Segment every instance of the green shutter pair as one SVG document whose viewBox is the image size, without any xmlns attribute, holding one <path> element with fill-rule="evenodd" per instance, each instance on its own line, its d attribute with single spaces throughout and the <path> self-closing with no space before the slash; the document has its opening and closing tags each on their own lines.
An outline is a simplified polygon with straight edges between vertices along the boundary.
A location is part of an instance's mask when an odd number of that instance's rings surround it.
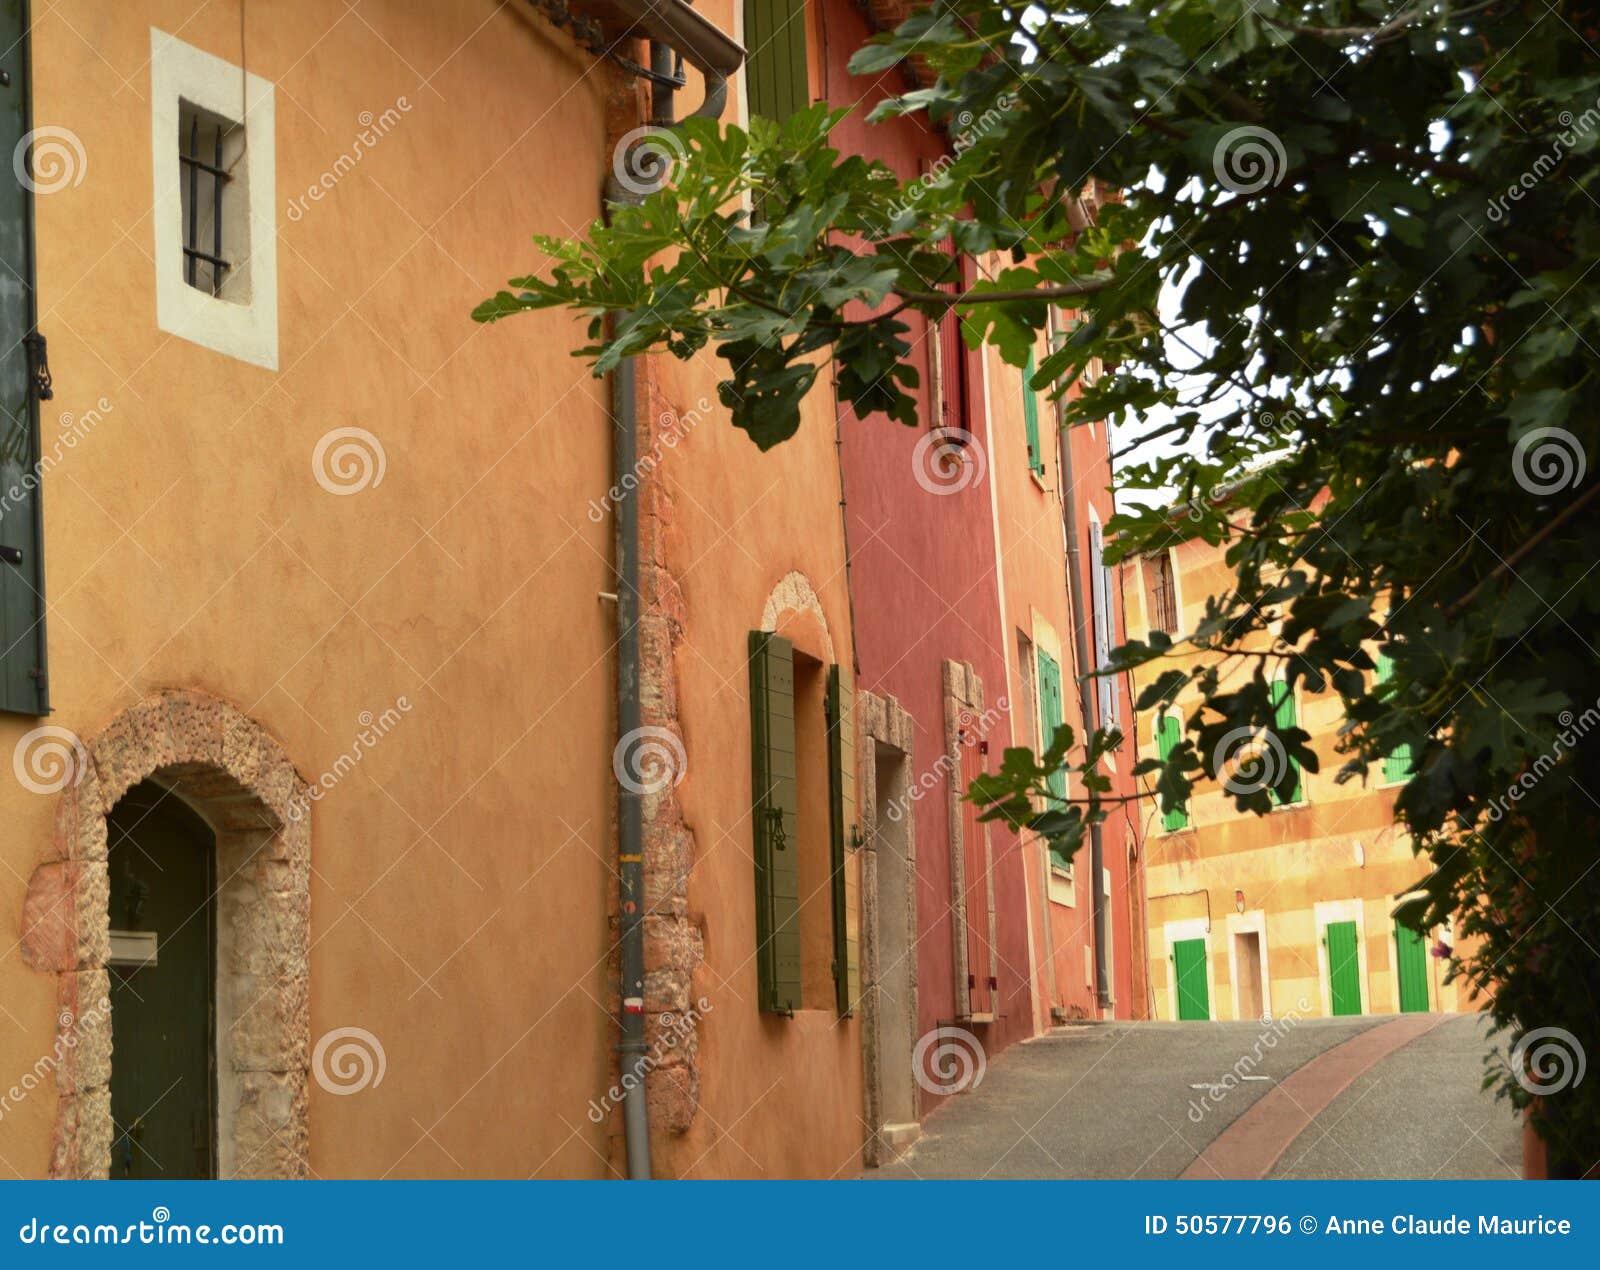
<svg viewBox="0 0 1600 1270">
<path fill-rule="evenodd" d="M 0 149 L 17 160 L 0 180 L 0 275 L 12 284 L 0 289 L 0 466 L 0 710 L 38 716 L 48 712 L 42 524 L 39 497 L 40 455 L 38 401 L 48 395 L 42 347 L 35 329 L 33 202 L 30 184 L 21 179 L 30 130 L 29 4 L 8 4 L 0 21 L 0 101 Z"/>
<path fill-rule="evenodd" d="M 745 64 L 748 112 L 751 118 L 760 117 L 781 121 L 811 104 L 808 79 L 805 0 L 744 0 L 744 42 L 748 51 Z"/>
<path fill-rule="evenodd" d="M 1285 680 L 1274 681 L 1271 692 L 1275 731 L 1282 746 L 1288 775 L 1284 781 L 1271 789 L 1271 799 L 1276 804 L 1281 805 L 1299 802 L 1302 796 L 1302 788 L 1300 764 L 1287 754 L 1287 742 L 1282 739 L 1287 732 L 1297 727 L 1297 710 L 1293 691 Z"/>
<path fill-rule="evenodd" d="M 1042 478 L 1045 468 L 1040 436 L 1038 400 L 1032 382 L 1036 369 L 1034 354 L 1030 351 L 1023 373 L 1023 406 L 1030 470 Z"/>
<path fill-rule="evenodd" d="M 799 919 L 799 846 L 793 648 L 790 640 L 758 630 L 749 634 L 752 735 L 753 827 L 759 1009 L 787 1015 L 802 1007 L 801 937 Z M 857 870 L 850 868 L 856 828 L 856 796 L 853 691 L 847 674 L 840 666 L 830 666 L 826 692 L 832 920 L 836 1009 L 842 1014 L 852 1013 L 860 996 Z"/>
<path fill-rule="evenodd" d="M 1383 762 L 1383 778 L 1386 783 L 1399 783 L 1409 780 L 1413 772 L 1413 761 L 1412 748 L 1409 742 L 1398 746 L 1386 756 Z M 1376 678 L 1379 685 L 1388 682 L 1393 676 L 1393 660 L 1386 654 L 1380 653 L 1377 662 Z"/>
<path fill-rule="evenodd" d="M 1158 719 L 1156 732 L 1159 755 L 1163 762 L 1167 761 L 1180 744 L 1182 727 L 1179 716 L 1173 713 L 1164 712 Z M 1167 832 L 1185 828 L 1190 824 L 1186 804 L 1181 804 L 1163 813 L 1163 827 Z"/>
</svg>

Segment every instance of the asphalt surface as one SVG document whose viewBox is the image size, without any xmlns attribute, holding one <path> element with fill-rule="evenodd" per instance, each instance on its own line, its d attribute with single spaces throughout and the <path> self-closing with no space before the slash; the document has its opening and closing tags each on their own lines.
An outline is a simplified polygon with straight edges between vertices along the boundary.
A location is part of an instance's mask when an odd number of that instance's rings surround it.
<svg viewBox="0 0 1600 1270">
<path fill-rule="evenodd" d="M 1486 1022 L 1476 1015 L 1454 1018 L 1385 1059 L 1353 1082 L 1287 1150 L 1270 1176 L 1288 1178 L 1399 1178 L 1514 1179 L 1521 1177 L 1520 1128 L 1507 1104 L 1480 1090 L 1484 1057 L 1490 1046 Z"/>
<path fill-rule="evenodd" d="M 1013 1047 L 991 1062 L 976 1089 L 945 1101 L 923 1124 L 923 1137 L 898 1162 L 867 1174 L 868 1178 L 1170 1178 L 1178 1176 L 1216 1136 L 1279 1081 L 1320 1054 L 1386 1019 L 1364 1017 L 1254 1023 L 1112 1023 L 1071 1026 Z M 1479 1019 L 1462 1015 L 1381 1060 L 1332 1101 L 1286 1149 L 1273 1174 L 1289 1177 L 1503 1177 L 1520 1168 L 1519 1130 L 1510 1109 L 1479 1092 L 1486 1043 Z"/>
</svg>

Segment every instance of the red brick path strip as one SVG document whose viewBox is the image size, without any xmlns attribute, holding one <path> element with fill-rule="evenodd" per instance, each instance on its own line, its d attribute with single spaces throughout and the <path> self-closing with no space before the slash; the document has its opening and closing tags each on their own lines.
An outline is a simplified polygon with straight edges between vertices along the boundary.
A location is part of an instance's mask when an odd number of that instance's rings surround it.
<svg viewBox="0 0 1600 1270">
<path fill-rule="evenodd" d="M 1252 1180 L 1266 1177 L 1291 1144 L 1336 1097 L 1376 1063 L 1448 1020 L 1452 1015 L 1415 1013 L 1371 1028 L 1305 1063 L 1256 1102 L 1212 1141 L 1179 1177 L 1189 1180 L 1239 1179 Z"/>
</svg>

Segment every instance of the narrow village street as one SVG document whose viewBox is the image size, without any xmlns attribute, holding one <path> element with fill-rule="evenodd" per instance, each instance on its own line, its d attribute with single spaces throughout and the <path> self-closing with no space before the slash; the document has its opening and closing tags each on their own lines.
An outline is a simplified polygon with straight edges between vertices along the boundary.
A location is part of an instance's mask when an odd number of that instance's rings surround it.
<svg viewBox="0 0 1600 1270">
<path fill-rule="evenodd" d="M 1257 1022 L 1092 1024 L 1066 1027 L 1011 1049 L 991 1063 L 976 1088 L 950 1101 L 924 1124 L 924 1137 L 893 1165 L 867 1175 L 888 1178 L 1298 1178 L 1510 1179 L 1521 1175 L 1520 1132 L 1513 1110 L 1480 1089 L 1487 1025 L 1476 1016 L 1413 1015 Z"/>
</svg>

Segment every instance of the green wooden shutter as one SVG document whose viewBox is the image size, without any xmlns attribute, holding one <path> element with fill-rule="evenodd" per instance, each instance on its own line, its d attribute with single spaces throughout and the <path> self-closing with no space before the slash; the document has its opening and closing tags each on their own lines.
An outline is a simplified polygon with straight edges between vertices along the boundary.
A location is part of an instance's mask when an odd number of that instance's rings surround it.
<svg viewBox="0 0 1600 1270">
<path fill-rule="evenodd" d="M 1294 693 L 1285 680 L 1278 680 L 1272 685 L 1271 694 L 1274 717 L 1274 729 L 1282 740 L 1283 734 L 1297 726 L 1297 714 Z M 1287 743 L 1283 741 L 1287 768 L 1289 774 L 1283 783 L 1273 787 L 1271 794 L 1272 800 L 1279 804 L 1300 802 L 1302 795 L 1300 765 L 1287 755 Z"/>
<path fill-rule="evenodd" d="M 790 641 L 759 630 L 749 635 L 752 736 L 752 806 L 759 1008 L 765 1011 L 788 1014 L 801 1006 L 801 991 L 795 723 L 793 653 Z"/>
<path fill-rule="evenodd" d="M 1037 653 L 1040 733 L 1042 744 L 1046 749 L 1053 742 L 1056 730 L 1064 721 L 1061 674 L 1058 662 L 1041 648 Z M 1067 797 L 1068 789 L 1066 771 L 1058 769 L 1048 776 L 1047 785 L 1053 795 L 1063 799 Z M 1070 868 L 1071 860 L 1052 845 L 1050 850 L 1051 864 L 1062 869 Z"/>
<path fill-rule="evenodd" d="M 1357 1015 L 1361 1013 L 1360 978 L 1357 927 L 1354 921 L 1328 923 L 1323 933 L 1329 971 L 1331 1014 L 1336 1015 Z"/>
<path fill-rule="evenodd" d="M 1160 758 L 1165 762 L 1180 744 L 1182 727 L 1179 717 L 1172 713 L 1162 713 L 1157 724 L 1157 740 Z M 1189 819 L 1186 805 L 1179 805 L 1163 814 L 1163 826 L 1168 832 L 1188 827 Z"/>
<path fill-rule="evenodd" d="M 751 118 L 758 116 L 780 121 L 811 104 L 808 77 L 805 0 L 744 0 L 744 43 L 748 51 L 745 64 L 748 112 Z"/>
<path fill-rule="evenodd" d="M 1172 959 L 1176 985 L 1178 1020 L 1208 1020 L 1210 1015 L 1206 944 L 1204 937 L 1177 941 L 1172 944 Z"/>
<path fill-rule="evenodd" d="M 1030 351 L 1023 373 L 1022 385 L 1024 417 L 1030 469 L 1037 475 L 1042 476 L 1045 469 L 1044 459 L 1041 446 L 1037 395 L 1031 382 L 1036 370 L 1034 354 Z"/>
<path fill-rule="evenodd" d="M 1386 756 L 1383 762 L 1383 778 L 1386 783 L 1398 783 L 1406 781 L 1411 777 L 1413 764 L 1411 744 L 1403 744 L 1398 746 Z M 1388 655 L 1380 653 L 1377 662 L 1376 678 L 1379 685 L 1388 682 L 1393 676 L 1393 664 Z"/>
<path fill-rule="evenodd" d="M 1427 955 L 1422 934 L 1396 920 L 1395 933 L 1400 1012 L 1427 1012 L 1429 1008 Z"/>
<path fill-rule="evenodd" d="M 37 396 L 28 341 L 35 336 L 33 193 L 17 174 L 20 158 L 0 180 L 0 276 L 8 284 L 0 288 L 0 520 L 0 710 L 39 716 L 49 711 L 46 671 L 43 545 L 39 492 L 40 456 Z M 6 84 L 0 87 L 0 145 L 5 155 L 19 155 L 31 128 L 29 56 L 28 52 L 29 4 L 9 3 L 0 19 L 0 67 Z"/>
<path fill-rule="evenodd" d="M 828 669 L 826 701 L 828 732 L 834 967 L 837 1010 L 842 1015 L 852 1014 L 860 996 L 858 879 L 860 866 L 854 849 L 857 821 L 853 688 L 848 672 L 836 664 Z"/>
</svg>

